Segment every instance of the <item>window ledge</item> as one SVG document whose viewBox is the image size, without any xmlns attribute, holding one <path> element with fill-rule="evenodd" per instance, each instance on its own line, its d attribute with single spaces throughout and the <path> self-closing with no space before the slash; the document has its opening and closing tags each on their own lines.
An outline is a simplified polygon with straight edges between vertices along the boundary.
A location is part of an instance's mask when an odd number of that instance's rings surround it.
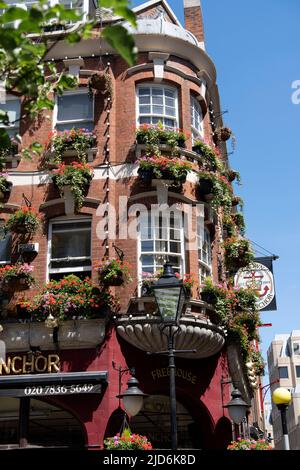
<svg viewBox="0 0 300 470">
<path fill-rule="evenodd" d="M 175 147 L 176 153 L 177 151 L 180 156 L 186 157 L 186 159 L 192 161 L 196 163 L 199 162 L 203 163 L 203 157 L 197 153 L 191 150 L 189 150 L 185 148 L 179 147 Z M 143 155 L 143 151 L 145 151 L 147 146 L 144 144 L 136 144 L 136 157 L 137 159 L 141 157 Z M 166 144 L 160 144 L 158 147 L 163 151 L 170 152 L 173 150 L 172 147 Z"/>
</svg>

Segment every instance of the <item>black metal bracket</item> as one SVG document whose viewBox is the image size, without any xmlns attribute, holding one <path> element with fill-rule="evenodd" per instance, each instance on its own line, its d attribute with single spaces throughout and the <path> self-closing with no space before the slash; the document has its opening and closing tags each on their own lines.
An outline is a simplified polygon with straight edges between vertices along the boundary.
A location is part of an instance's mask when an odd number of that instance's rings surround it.
<svg viewBox="0 0 300 470">
<path fill-rule="evenodd" d="M 114 248 L 117 254 L 117 255 L 122 262 L 124 258 L 124 252 L 113 243 L 112 247 Z"/>
</svg>

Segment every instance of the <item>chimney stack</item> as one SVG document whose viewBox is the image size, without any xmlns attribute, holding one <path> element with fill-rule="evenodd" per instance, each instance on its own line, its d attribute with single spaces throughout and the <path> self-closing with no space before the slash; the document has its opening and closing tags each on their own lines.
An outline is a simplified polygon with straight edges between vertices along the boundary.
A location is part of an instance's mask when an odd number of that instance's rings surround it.
<svg viewBox="0 0 300 470">
<path fill-rule="evenodd" d="M 199 42 L 204 44 L 204 34 L 203 19 L 201 5 L 201 0 L 184 0 L 184 8 L 185 24 L 185 28 L 193 34 L 197 38 Z"/>
</svg>

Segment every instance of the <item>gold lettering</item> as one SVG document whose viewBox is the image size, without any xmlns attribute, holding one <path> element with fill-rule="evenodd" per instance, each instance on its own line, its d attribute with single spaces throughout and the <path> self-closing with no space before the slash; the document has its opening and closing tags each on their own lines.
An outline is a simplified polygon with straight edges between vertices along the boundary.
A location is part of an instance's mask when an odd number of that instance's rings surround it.
<svg viewBox="0 0 300 470">
<path fill-rule="evenodd" d="M 152 371 L 151 372 L 151 373 L 153 380 L 156 380 L 156 371 L 154 370 Z"/>
<path fill-rule="evenodd" d="M 182 377 L 182 370 L 181 369 L 177 369 L 177 374 L 175 374 L 179 377 Z"/>
<path fill-rule="evenodd" d="M 48 362 L 47 358 L 45 356 L 39 355 L 35 360 L 35 370 L 38 372 L 45 372 L 47 368 Z M 39 367 L 39 361 L 42 360 L 43 362 L 43 363 L 42 367 Z"/>
<path fill-rule="evenodd" d="M 17 373 L 15 374 L 22 372 L 22 365 L 20 368 L 16 368 L 15 362 L 17 361 L 21 361 L 22 363 L 22 357 L 18 356 L 16 356 L 11 360 L 11 364 L 13 373 Z"/>
<path fill-rule="evenodd" d="M 157 374 L 157 378 L 161 378 L 161 373 L 159 369 L 156 370 Z"/>
<path fill-rule="evenodd" d="M 7 363 L 3 361 L 2 357 L 0 360 L 0 373 L 2 376 L 2 370 L 3 368 L 6 374 L 10 374 L 11 360 L 10 358 L 7 359 Z"/>
<path fill-rule="evenodd" d="M 191 382 L 194 384 L 196 384 L 197 378 L 197 377 L 198 376 L 194 375 L 193 374 Z"/>
<path fill-rule="evenodd" d="M 59 372 L 60 370 L 60 359 L 58 355 L 54 354 L 50 354 L 48 357 L 48 371 L 49 373 L 54 372 Z"/>
<path fill-rule="evenodd" d="M 24 355 L 23 358 L 23 367 L 22 371 L 24 374 L 29 373 L 34 371 L 34 357 L 32 354 L 32 359 L 30 361 L 26 361 L 27 357 L 27 356 Z M 29 366 L 29 370 L 27 370 L 27 366 Z"/>
<path fill-rule="evenodd" d="M 162 376 L 165 377 L 167 375 L 166 368 L 162 368 L 161 370 L 162 372 Z"/>
</svg>

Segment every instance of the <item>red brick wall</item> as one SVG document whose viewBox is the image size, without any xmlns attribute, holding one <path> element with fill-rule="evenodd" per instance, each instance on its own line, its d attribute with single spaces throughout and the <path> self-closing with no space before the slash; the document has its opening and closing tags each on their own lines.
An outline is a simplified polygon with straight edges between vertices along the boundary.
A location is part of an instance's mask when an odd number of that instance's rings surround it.
<svg viewBox="0 0 300 470">
<path fill-rule="evenodd" d="M 114 97 L 110 113 L 109 141 L 110 155 L 110 161 L 113 166 L 135 161 L 136 95 L 136 85 L 144 81 L 153 82 L 153 70 L 141 71 L 130 76 L 126 75 L 127 67 L 124 61 L 119 58 L 104 59 L 104 66 L 109 59 L 111 63 L 111 75 L 113 79 Z M 179 126 L 189 132 L 191 127 L 190 108 L 190 93 L 200 94 L 200 87 L 195 83 L 185 79 L 172 72 L 165 72 L 164 82 L 177 88 L 179 101 Z M 40 244 L 38 256 L 32 262 L 36 279 L 40 286 L 46 279 L 48 224 L 49 218 L 64 215 L 64 204 L 57 204 L 41 211 L 45 218 L 44 229 L 35 235 L 32 240 Z M 43 184 L 33 186 L 29 184 L 25 186 L 14 186 L 9 200 L 9 204 L 22 205 L 22 193 L 27 197 L 35 208 L 39 209 L 43 203 L 60 197 L 52 184 L 48 185 Z M 95 130 L 98 141 L 98 152 L 92 164 L 95 168 L 104 162 L 104 147 L 107 137 L 107 128 L 106 124 L 107 114 L 107 104 L 102 95 L 98 93 L 95 97 Z M 127 305 L 131 296 L 135 294 L 137 286 L 137 245 L 135 240 L 117 240 L 116 244 L 125 252 L 126 259 L 133 265 L 133 282 L 126 286 L 117 289 L 123 308 Z M 50 110 L 36 123 L 23 125 L 23 145 L 26 146 L 34 140 L 45 143 L 52 128 L 52 116 Z M 95 263 L 103 258 L 105 254 L 104 240 L 99 240 L 96 235 L 96 224 L 102 220 L 102 216 L 96 215 L 97 207 L 85 204 L 79 213 L 92 215 L 93 219 L 92 257 Z M 109 180 L 109 200 L 117 209 L 119 196 L 129 196 L 133 194 L 132 184 L 134 179 Z M 105 179 L 97 180 L 93 179 L 87 196 L 98 200 L 103 204 L 106 200 Z M 189 62 L 172 56 L 167 63 L 189 75 L 196 77 L 196 70 Z M 36 160 L 28 161 L 22 160 L 13 174 L 23 174 L 28 171 L 35 172 L 40 168 Z M 197 261 L 197 253 L 187 253 L 187 272 L 197 274 L 198 270 Z M 188 182 L 184 186 L 184 195 L 196 201 L 195 185 Z M 85 59 L 84 70 L 99 70 L 99 59 Z M 206 113 L 204 122 L 205 136 L 209 140 L 211 130 L 208 113 Z M 13 211 L 6 207 L 1 210 L 1 218 L 5 219 Z M 214 248 L 214 270 L 216 274 L 218 245 Z M 148 61 L 148 54 L 141 54 L 138 63 L 142 64 Z M 37 291 L 34 287 L 27 293 L 30 297 Z M 110 241 L 110 256 L 116 256 Z M 97 273 L 93 271 L 93 279 L 97 282 Z M 191 138 L 187 143 L 187 148 L 191 149 Z M 141 187 L 133 191 L 146 191 Z"/>
<path fill-rule="evenodd" d="M 184 8 L 185 24 L 185 28 L 193 34 L 197 38 L 199 42 L 204 42 L 204 30 L 202 12 L 200 4 L 200 0 L 199 1 L 199 6 L 186 7 Z"/>
</svg>

